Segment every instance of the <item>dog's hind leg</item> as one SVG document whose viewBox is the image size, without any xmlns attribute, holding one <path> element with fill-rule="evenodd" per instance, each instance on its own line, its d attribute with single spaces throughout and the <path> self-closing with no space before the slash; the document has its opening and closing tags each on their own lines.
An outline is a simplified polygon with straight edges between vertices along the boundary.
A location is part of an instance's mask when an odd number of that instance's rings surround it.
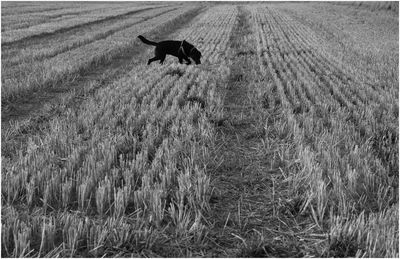
<svg viewBox="0 0 400 259">
<path fill-rule="evenodd" d="M 162 55 L 164 56 L 159 57 L 160 61 L 160 64 L 164 64 L 163 63 L 166 57 L 166 55 Z"/>
</svg>

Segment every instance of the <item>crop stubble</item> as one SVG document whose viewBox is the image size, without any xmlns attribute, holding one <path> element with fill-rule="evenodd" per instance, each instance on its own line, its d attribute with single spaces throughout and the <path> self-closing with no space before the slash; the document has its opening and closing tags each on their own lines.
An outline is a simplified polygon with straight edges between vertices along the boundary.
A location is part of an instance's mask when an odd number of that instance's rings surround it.
<svg viewBox="0 0 400 259">
<path fill-rule="evenodd" d="M 106 82 L 77 107 L 70 107 L 57 117 L 51 118 L 43 132 L 31 134 L 25 147 L 2 161 L 2 256 L 103 256 L 216 256 L 398 256 L 398 227 L 395 222 L 398 217 L 398 156 L 397 99 L 376 84 L 376 77 L 368 75 L 352 75 L 350 67 L 336 59 L 323 47 L 324 41 L 319 34 L 279 5 L 210 6 L 171 38 L 184 38 L 193 43 L 203 52 L 202 66 L 184 66 L 169 58 L 164 65 L 145 66 L 144 58 L 152 53 L 137 54 L 143 62 L 122 76 Z M 98 59 L 90 54 L 94 51 L 125 52 L 130 40 L 128 35 L 144 32 L 140 24 L 131 28 L 130 23 L 122 19 L 123 29 L 118 29 L 119 23 L 109 27 L 110 33 L 103 39 L 76 46 L 63 56 L 63 50 L 54 57 L 31 54 L 26 55 L 55 68 L 51 61 L 68 62 L 77 67 L 71 71 L 62 65 L 53 72 L 63 80 L 68 74 L 85 73 L 87 59 L 91 67 Z M 177 15 L 178 9 L 164 7 L 148 13 L 160 16 L 154 19 L 144 18 L 146 26 L 159 23 Z M 112 62 L 115 55 L 111 53 L 108 58 Z M 39 78 L 41 86 L 48 82 Z"/>
</svg>

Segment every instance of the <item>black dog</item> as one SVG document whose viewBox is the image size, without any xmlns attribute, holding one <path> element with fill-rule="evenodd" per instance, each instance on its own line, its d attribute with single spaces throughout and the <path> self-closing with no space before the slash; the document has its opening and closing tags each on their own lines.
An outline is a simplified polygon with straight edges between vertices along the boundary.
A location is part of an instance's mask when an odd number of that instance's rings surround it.
<svg viewBox="0 0 400 259">
<path fill-rule="evenodd" d="M 163 64 L 167 54 L 172 55 L 178 57 L 180 63 L 182 64 L 183 59 L 185 59 L 187 65 L 191 64 L 190 58 L 195 61 L 196 65 L 201 64 L 200 57 L 201 59 L 201 52 L 198 50 L 191 44 L 184 40 L 182 41 L 172 41 L 172 40 L 157 42 L 159 43 L 150 41 L 143 37 L 144 36 L 139 35 L 138 37 L 143 43 L 156 46 L 155 51 L 155 57 L 148 60 L 148 66 L 152 61 L 160 60 L 160 64 Z"/>
</svg>

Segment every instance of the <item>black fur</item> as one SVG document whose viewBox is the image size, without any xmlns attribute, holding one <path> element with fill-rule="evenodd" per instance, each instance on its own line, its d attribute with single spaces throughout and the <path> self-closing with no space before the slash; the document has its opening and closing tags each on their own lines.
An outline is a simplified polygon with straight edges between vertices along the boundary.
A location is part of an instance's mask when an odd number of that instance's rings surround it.
<svg viewBox="0 0 400 259">
<path fill-rule="evenodd" d="M 193 59 L 196 64 L 201 64 L 200 57 L 201 59 L 201 52 L 198 50 L 191 44 L 184 40 L 182 41 L 175 41 L 171 40 L 158 42 L 154 42 L 147 39 L 140 35 L 137 37 L 144 43 L 150 45 L 156 46 L 155 51 L 155 57 L 148 60 L 148 66 L 152 61 L 160 60 L 160 64 L 163 64 L 167 54 L 172 55 L 178 58 L 180 63 L 182 64 L 183 58 L 188 65 L 192 63 L 189 58 Z"/>
</svg>

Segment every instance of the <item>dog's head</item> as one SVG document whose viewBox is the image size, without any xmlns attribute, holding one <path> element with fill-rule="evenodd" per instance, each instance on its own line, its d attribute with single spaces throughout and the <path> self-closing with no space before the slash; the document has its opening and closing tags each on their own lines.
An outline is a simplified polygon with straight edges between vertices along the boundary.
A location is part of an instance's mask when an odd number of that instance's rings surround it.
<svg viewBox="0 0 400 259">
<path fill-rule="evenodd" d="M 190 52 L 189 57 L 190 55 L 190 58 L 194 60 L 196 64 L 197 65 L 201 64 L 201 60 L 200 62 L 201 56 L 201 52 L 194 47 L 193 48 Z"/>
</svg>

